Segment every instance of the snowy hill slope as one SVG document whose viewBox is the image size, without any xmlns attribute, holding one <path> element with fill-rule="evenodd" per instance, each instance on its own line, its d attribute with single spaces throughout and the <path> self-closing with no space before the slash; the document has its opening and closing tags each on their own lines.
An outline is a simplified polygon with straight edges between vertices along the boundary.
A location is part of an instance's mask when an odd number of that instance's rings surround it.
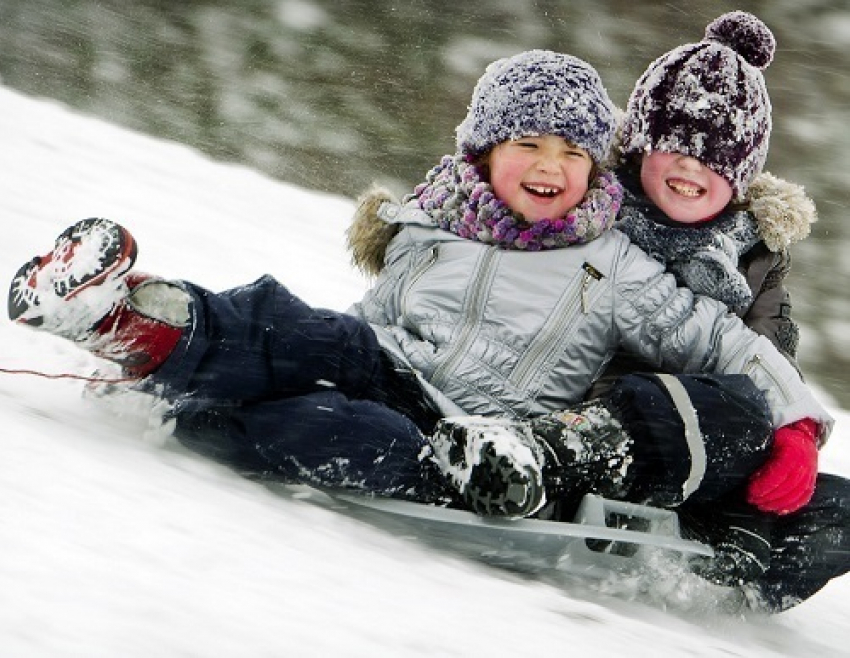
<svg viewBox="0 0 850 658">
<path fill-rule="evenodd" d="M 378 529 L 293 496 L 282 496 L 180 449 L 147 428 L 143 407 L 81 398 L 81 382 L 3 373 L 0 381 L 0 655 L 13 657 L 286 656 L 502 656 L 574 654 L 595 656 L 850 656 L 846 621 L 850 612 L 850 577 L 838 581 L 800 608 L 775 618 L 744 621 L 703 612 L 665 612 L 659 606 L 581 588 L 569 591 L 482 565 Z M 140 242 L 139 269 L 196 280 L 216 290 L 272 273 L 314 304 L 343 308 L 360 295 L 365 284 L 349 267 L 341 237 L 353 207 L 349 200 L 315 194 L 270 180 L 243 168 L 216 164 L 183 147 L 133 134 L 0 88 L 2 167 L 0 182 L 0 272 L 5 283 L 23 261 L 46 247 L 66 224 L 85 216 L 104 215 L 128 224 Z M 0 321 L 0 368 L 88 374 L 95 361 L 59 340 L 15 327 Z M 850 475 L 849 415 L 837 410 L 838 427 L 823 456 L 826 469 Z"/>
</svg>

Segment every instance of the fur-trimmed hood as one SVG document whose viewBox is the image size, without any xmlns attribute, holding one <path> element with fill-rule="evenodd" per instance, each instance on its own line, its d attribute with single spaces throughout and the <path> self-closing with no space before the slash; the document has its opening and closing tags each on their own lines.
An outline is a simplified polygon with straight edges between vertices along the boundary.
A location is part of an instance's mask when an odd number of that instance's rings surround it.
<svg viewBox="0 0 850 658">
<path fill-rule="evenodd" d="M 817 219 L 815 204 L 806 194 L 802 186 L 780 179 L 766 171 L 757 176 L 749 189 L 749 208 L 757 222 L 760 237 L 771 251 L 778 252 L 810 235 L 811 226 Z M 386 248 L 399 229 L 399 225 L 387 224 L 378 217 L 378 211 L 384 202 L 399 203 L 393 194 L 384 188 L 373 186 L 358 199 L 353 221 L 347 232 L 347 243 L 355 266 L 367 275 L 376 276 L 383 268 Z"/>
<path fill-rule="evenodd" d="M 378 217 L 378 211 L 384 202 L 398 203 L 397 199 L 387 190 L 378 186 L 373 186 L 357 199 L 357 206 L 351 226 L 346 230 L 347 245 L 352 257 L 352 263 L 365 274 L 369 276 L 377 276 L 383 268 L 386 248 L 399 229 L 399 225 L 387 224 Z"/>
<path fill-rule="evenodd" d="M 809 235 L 812 224 L 817 221 L 817 212 L 813 200 L 807 196 L 803 187 L 779 178 L 767 172 L 763 172 L 756 177 L 748 190 L 749 210 L 756 219 L 760 236 L 770 251 L 779 252 Z"/>
</svg>

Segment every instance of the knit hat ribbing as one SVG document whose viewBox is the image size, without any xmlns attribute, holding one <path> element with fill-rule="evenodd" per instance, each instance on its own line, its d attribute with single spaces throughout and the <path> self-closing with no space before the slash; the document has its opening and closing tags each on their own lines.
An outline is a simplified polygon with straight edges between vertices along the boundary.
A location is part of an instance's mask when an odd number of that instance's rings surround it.
<svg viewBox="0 0 850 658">
<path fill-rule="evenodd" d="M 533 50 L 492 62 L 476 84 L 467 116 L 456 130 L 458 152 L 472 158 L 482 155 L 500 143 L 524 137 L 550 134 L 559 136 L 588 151 L 595 162 L 599 163 L 607 158 L 616 127 L 614 107 L 595 69 L 585 62 L 573 56 L 544 50 Z"/>
<path fill-rule="evenodd" d="M 761 70 L 771 64 L 776 46 L 775 38 L 765 24 L 752 14 L 736 11 L 722 15 L 709 24 L 702 42 L 677 47 L 654 61 L 639 79 L 629 99 L 623 121 L 621 148 L 624 154 L 655 151 L 682 153 L 697 158 L 731 185 L 736 199 L 742 199 L 754 178 L 761 172 L 767 157 L 771 125 L 771 105 Z"/>
</svg>

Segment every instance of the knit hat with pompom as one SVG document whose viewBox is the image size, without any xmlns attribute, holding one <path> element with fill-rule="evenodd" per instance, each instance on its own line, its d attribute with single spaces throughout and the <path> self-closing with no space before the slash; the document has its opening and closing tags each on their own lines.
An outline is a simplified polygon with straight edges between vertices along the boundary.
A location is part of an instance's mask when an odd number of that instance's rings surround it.
<svg viewBox="0 0 850 658">
<path fill-rule="evenodd" d="M 531 50 L 490 64 L 476 84 L 467 116 L 456 130 L 458 152 L 472 159 L 482 155 L 500 143 L 528 136 L 557 135 L 588 151 L 597 164 L 607 159 L 616 127 L 615 109 L 595 69 L 582 60 L 572 56 L 545 50 Z"/>
<path fill-rule="evenodd" d="M 639 79 L 628 101 L 622 129 L 622 150 L 624 154 L 655 151 L 686 154 L 698 159 L 730 184 L 736 199 L 743 199 L 751 182 L 761 172 L 767 157 L 771 125 L 771 106 L 762 72 L 772 61 L 776 46 L 774 36 L 763 22 L 751 14 L 740 10 L 722 15 L 708 25 L 702 42 L 677 47 L 654 61 Z"/>
</svg>

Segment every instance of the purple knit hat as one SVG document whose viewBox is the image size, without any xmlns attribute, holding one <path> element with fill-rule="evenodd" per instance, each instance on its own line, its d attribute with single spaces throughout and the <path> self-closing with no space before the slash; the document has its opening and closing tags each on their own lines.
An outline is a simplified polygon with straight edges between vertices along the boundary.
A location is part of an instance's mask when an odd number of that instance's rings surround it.
<svg viewBox="0 0 850 658">
<path fill-rule="evenodd" d="M 762 72 L 772 61 L 776 46 L 774 36 L 764 23 L 750 13 L 736 11 L 722 15 L 707 26 L 704 41 L 675 48 L 653 62 L 639 79 L 629 99 L 623 121 L 621 148 L 624 154 L 655 151 L 684 153 L 698 159 L 730 184 L 736 199 L 742 199 L 754 177 L 761 172 L 767 157 L 771 124 L 771 106 Z"/>
<path fill-rule="evenodd" d="M 597 164 L 607 158 L 616 127 L 614 107 L 595 69 L 585 62 L 573 56 L 545 50 L 531 50 L 490 64 L 476 84 L 467 116 L 456 130 L 458 152 L 473 158 L 482 155 L 500 143 L 523 137 L 551 134 L 559 136 L 588 151 Z"/>
</svg>

